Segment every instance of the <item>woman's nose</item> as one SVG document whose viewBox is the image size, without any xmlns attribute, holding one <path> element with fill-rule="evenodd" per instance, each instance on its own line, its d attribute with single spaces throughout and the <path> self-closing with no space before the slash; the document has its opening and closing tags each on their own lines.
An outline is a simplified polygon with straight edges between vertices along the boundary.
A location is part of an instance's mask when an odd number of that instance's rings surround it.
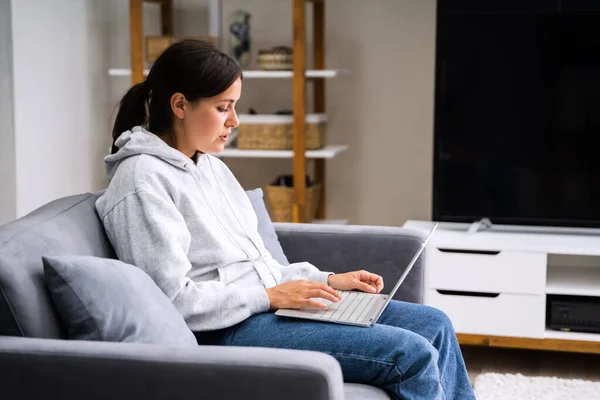
<svg viewBox="0 0 600 400">
<path fill-rule="evenodd" d="M 227 126 L 233 128 L 237 128 L 239 125 L 239 121 L 237 113 L 234 109 L 233 111 L 230 115 L 230 117 L 227 121 Z"/>
</svg>

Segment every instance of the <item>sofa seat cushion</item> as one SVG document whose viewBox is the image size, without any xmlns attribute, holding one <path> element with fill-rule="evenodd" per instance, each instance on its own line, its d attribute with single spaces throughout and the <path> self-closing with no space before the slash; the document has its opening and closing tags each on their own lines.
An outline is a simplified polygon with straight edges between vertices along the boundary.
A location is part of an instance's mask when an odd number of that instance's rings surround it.
<svg viewBox="0 0 600 400">
<path fill-rule="evenodd" d="M 150 277 L 139 268 L 117 260 L 88 256 L 43 256 L 44 275 L 49 291 L 70 339 L 116 342 L 130 342 L 179 346 L 197 346 L 197 341 L 180 314 L 172 303 L 156 285 Z"/>
<path fill-rule="evenodd" d="M 349 383 L 344 383 L 345 400 L 390 400 L 390 396 L 386 392 L 381 389 L 371 386 L 363 384 Z"/>
</svg>

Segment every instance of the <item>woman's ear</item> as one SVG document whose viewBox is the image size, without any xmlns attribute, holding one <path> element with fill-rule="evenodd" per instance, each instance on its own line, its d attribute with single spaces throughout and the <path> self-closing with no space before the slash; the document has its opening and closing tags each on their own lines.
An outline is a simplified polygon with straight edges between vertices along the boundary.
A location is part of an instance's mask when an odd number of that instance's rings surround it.
<svg viewBox="0 0 600 400">
<path fill-rule="evenodd" d="M 185 114 L 186 98 L 182 93 L 177 92 L 172 95 L 170 102 L 171 109 L 176 118 L 183 119 Z"/>
</svg>

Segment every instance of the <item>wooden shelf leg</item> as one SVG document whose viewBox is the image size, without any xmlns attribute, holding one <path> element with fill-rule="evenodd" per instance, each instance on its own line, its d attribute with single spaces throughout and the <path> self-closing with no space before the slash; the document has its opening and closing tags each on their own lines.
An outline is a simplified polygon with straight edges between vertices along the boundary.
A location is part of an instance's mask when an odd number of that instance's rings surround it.
<svg viewBox="0 0 600 400">
<path fill-rule="evenodd" d="M 162 0 L 161 5 L 161 18 L 162 34 L 167 36 L 171 36 L 174 34 L 173 29 L 173 9 L 172 0 Z"/>
<path fill-rule="evenodd" d="M 305 146 L 305 65 L 305 42 L 306 38 L 305 33 L 305 0 L 293 0 L 293 73 L 294 71 L 293 84 L 294 133 L 293 148 L 294 153 L 293 166 L 293 170 L 295 194 L 294 210 L 294 222 L 306 222 L 306 188 L 305 183 L 306 169 Z"/>
<path fill-rule="evenodd" d="M 326 167 L 324 159 L 315 159 L 315 182 L 321 183 L 321 191 L 317 208 L 316 218 L 321 220 L 326 218 L 326 194 L 325 185 Z"/>
<path fill-rule="evenodd" d="M 315 2 L 313 5 L 313 39 L 314 43 L 313 52 L 314 69 L 319 70 L 325 69 L 325 7 L 324 2 Z M 322 190 L 319 197 L 316 218 L 321 219 L 326 219 L 326 180 L 325 159 L 317 159 L 315 162 L 315 182 L 321 184 Z M 314 80 L 313 87 L 313 97 L 314 109 L 316 113 L 325 113 L 325 81 L 323 78 Z"/>
<path fill-rule="evenodd" d="M 132 72 L 131 81 L 132 86 L 144 81 L 144 76 L 143 71 L 144 67 L 143 54 L 143 18 L 142 14 L 143 8 L 143 0 L 130 0 L 130 29 L 131 63 Z"/>
</svg>

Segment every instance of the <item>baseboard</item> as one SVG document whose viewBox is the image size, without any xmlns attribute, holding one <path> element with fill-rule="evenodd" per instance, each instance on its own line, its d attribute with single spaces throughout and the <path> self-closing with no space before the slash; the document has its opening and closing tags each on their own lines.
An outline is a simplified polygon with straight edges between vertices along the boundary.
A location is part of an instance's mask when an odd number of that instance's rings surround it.
<svg viewBox="0 0 600 400">
<path fill-rule="evenodd" d="M 596 354 L 600 354 L 600 342 L 576 340 L 548 339 L 539 339 L 514 337 L 494 336 L 463 334 L 457 334 L 458 341 L 462 345 L 467 345 L 482 346 L 504 348 L 510 348 L 529 349 L 570 352 Z"/>
</svg>

